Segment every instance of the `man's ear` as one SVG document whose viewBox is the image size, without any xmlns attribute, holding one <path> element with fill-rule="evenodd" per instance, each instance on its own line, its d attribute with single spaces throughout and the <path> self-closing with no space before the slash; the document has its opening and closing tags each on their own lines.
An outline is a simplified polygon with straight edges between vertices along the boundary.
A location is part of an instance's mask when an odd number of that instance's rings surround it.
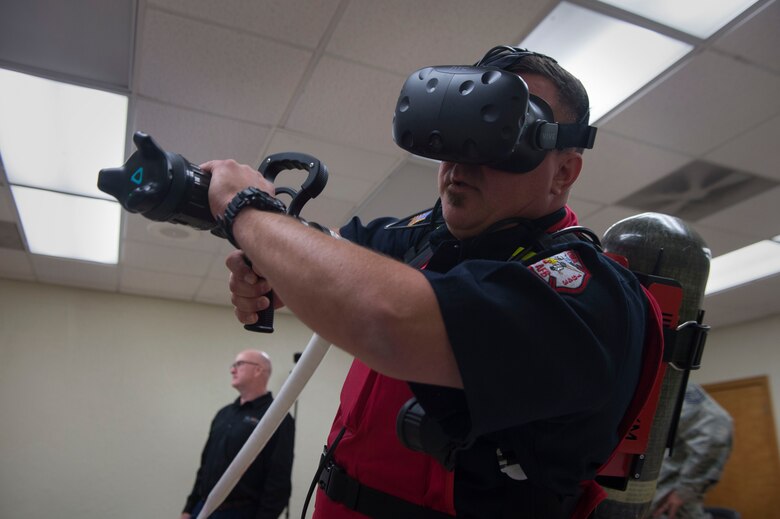
<svg viewBox="0 0 780 519">
<path fill-rule="evenodd" d="M 552 184 L 552 189 L 554 194 L 559 195 L 568 191 L 572 185 L 578 178 L 582 168 L 582 154 L 573 150 L 564 150 L 559 152 L 559 157 L 558 168 L 554 176 Z"/>
</svg>

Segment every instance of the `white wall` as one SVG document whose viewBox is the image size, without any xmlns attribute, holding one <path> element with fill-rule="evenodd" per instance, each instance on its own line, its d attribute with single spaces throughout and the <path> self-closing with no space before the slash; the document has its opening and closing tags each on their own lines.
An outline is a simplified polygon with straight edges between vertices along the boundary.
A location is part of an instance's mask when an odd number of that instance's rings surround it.
<svg viewBox="0 0 780 519">
<path fill-rule="evenodd" d="M 39 519 L 45 517 L 77 517 L 81 519 L 124 519 L 130 517 L 177 518 L 192 484 L 210 420 L 218 408 L 236 398 L 229 384 L 228 365 L 242 348 L 257 347 L 268 351 L 275 363 L 271 386 L 275 394 L 292 367 L 292 355 L 307 343 L 311 332 L 289 315 L 277 314 L 274 335 L 253 334 L 242 329 L 228 308 L 96 292 L 0 279 L 0 519 Z M 769 375 L 776 421 L 780 416 L 780 346 L 780 315 L 743 325 L 711 331 L 701 370 L 693 373 L 693 379 L 705 383 L 762 375 Z M 351 359 L 345 354 L 332 348 L 299 401 L 291 517 L 298 517 L 338 401 L 340 387 Z"/>
<path fill-rule="evenodd" d="M 45 517 L 77 517 L 82 519 L 177 518 L 192 485 L 209 424 L 217 410 L 235 398 L 228 367 L 239 350 L 253 346 L 267 351 L 275 364 L 270 386 L 276 395 L 293 364 L 293 353 L 302 351 L 312 334 L 292 316 L 277 313 L 274 335 L 245 332 L 229 308 L 81 290 L 0 279 L 0 517 L 10 519 L 39 519 Z M 337 406 L 339 391 L 351 358 L 333 347 L 299 400 L 291 517 L 298 517 Z"/>
</svg>

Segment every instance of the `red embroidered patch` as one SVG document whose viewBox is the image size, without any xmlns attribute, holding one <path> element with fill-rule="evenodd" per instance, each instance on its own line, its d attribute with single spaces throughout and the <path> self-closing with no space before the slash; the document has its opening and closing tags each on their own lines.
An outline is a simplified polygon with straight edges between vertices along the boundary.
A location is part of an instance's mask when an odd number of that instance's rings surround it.
<svg viewBox="0 0 780 519">
<path fill-rule="evenodd" d="M 575 251 L 569 250 L 557 254 L 543 259 L 527 267 L 534 272 L 555 290 L 560 292 L 573 293 L 578 293 L 583 291 L 586 287 L 591 275 L 584 265 Z"/>
</svg>

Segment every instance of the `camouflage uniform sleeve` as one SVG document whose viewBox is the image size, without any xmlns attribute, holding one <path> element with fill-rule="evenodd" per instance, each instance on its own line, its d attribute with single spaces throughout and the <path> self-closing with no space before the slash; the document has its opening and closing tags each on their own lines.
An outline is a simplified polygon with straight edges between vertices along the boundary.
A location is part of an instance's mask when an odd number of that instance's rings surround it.
<svg viewBox="0 0 780 519">
<path fill-rule="evenodd" d="M 696 384 L 688 383 L 674 447 L 680 451 L 674 457 L 680 459 L 679 474 L 676 489 L 684 500 L 701 501 L 710 487 L 719 481 L 724 467 L 732 449 L 733 424 L 730 415 L 713 399 Z"/>
</svg>

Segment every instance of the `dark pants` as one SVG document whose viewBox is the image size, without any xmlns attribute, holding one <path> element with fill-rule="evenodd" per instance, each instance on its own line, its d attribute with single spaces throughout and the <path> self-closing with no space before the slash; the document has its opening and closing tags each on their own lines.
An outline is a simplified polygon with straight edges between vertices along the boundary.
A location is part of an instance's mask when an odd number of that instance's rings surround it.
<svg viewBox="0 0 780 519">
<path fill-rule="evenodd" d="M 249 504 L 238 506 L 231 506 L 228 504 L 219 508 L 210 515 L 208 519 L 253 519 L 257 513 L 257 508 L 256 504 Z M 196 519 L 202 508 L 205 502 L 201 501 L 196 504 L 191 515 L 192 519 Z"/>
</svg>

